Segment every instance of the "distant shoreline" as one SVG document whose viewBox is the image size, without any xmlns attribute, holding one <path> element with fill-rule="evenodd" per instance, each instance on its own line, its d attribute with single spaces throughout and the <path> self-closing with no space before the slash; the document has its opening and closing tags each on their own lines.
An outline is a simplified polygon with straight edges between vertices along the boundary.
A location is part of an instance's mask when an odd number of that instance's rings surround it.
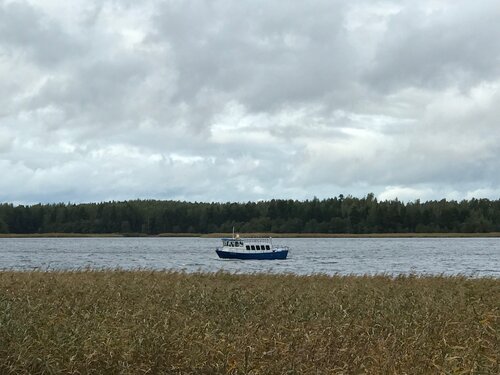
<svg viewBox="0 0 500 375">
<path fill-rule="evenodd" d="M 477 237 L 482 238 L 493 238 L 500 237 L 500 232 L 490 232 L 488 233 L 377 233 L 363 234 L 341 233 L 241 233 L 238 234 L 242 237 L 262 237 L 285 238 L 473 238 Z M 207 234 L 193 233 L 163 233 L 156 235 L 147 235 L 134 233 L 132 234 L 108 233 L 101 234 L 77 233 L 42 233 L 20 234 L 11 233 L 9 234 L 0 234 L 0 238 L 76 238 L 80 237 L 97 238 L 108 238 L 131 237 L 139 238 L 144 237 L 154 238 L 161 237 L 191 237 L 212 238 L 231 237 L 232 233 L 211 233 Z"/>
</svg>

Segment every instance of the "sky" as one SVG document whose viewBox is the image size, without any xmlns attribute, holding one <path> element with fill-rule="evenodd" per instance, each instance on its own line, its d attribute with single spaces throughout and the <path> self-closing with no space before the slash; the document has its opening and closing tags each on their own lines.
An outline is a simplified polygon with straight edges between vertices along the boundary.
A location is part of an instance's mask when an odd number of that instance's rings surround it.
<svg viewBox="0 0 500 375">
<path fill-rule="evenodd" d="M 277 1 L 189 0 L 76 0 L 0 1 L 0 201 L 21 204 L 60 202 L 87 202 L 134 199 L 165 199 L 212 202 L 326 198 L 341 194 L 361 197 L 371 192 L 380 200 L 397 198 L 403 201 L 441 199 L 500 198 L 500 4 L 499 0 L 410 1 L 344 0 Z"/>
</svg>

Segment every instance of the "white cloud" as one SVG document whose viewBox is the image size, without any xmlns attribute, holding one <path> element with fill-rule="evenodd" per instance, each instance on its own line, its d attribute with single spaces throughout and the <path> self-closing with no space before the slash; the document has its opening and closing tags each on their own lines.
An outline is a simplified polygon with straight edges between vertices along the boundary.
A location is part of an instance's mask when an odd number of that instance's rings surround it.
<svg viewBox="0 0 500 375">
<path fill-rule="evenodd" d="M 385 200 L 391 200 L 398 199 L 405 202 L 412 201 L 417 197 L 423 201 L 431 199 L 435 197 L 435 192 L 430 188 L 418 188 L 399 186 L 387 186 L 382 192 L 378 194 L 377 198 L 382 201 Z"/>
<path fill-rule="evenodd" d="M 316 0 L 306 3 L 219 0 L 211 2 L 185 1 L 59 1 L 0 1 L 0 201 L 32 202 L 79 201 L 138 198 L 237 201 L 277 198 L 306 198 L 374 192 L 380 199 L 458 199 L 478 196 L 498 198 L 500 189 L 500 126 L 500 85 L 499 8 L 496 1 L 462 2 L 420 1 L 338 1 Z"/>
</svg>

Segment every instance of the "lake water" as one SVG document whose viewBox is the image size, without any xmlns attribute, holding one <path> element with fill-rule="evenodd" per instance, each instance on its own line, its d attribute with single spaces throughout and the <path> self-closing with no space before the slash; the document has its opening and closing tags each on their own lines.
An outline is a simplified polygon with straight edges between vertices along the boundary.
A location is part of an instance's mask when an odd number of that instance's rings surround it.
<svg viewBox="0 0 500 375">
<path fill-rule="evenodd" d="M 305 274 L 398 274 L 435 274 L 500 277 L 500 238 L 443 238 L 355 239 L 351 238 L 273 239 L 275 244 L 289 245 L 291 249 L 288 259 L 272 261 L 219 260 L 214 250 L 220 243 L 220 239 L 200 238 L 2 238 L 0 242 L 0 269 L 29 270 L 71 270 L 87 268 L 98 269 L 109 268 L 132 269 L 142 268 L 159 270 L 163 269 L 212 272 L 223 270 L 230 272 L 248 273 L 261 272 Z"/>
</svg>

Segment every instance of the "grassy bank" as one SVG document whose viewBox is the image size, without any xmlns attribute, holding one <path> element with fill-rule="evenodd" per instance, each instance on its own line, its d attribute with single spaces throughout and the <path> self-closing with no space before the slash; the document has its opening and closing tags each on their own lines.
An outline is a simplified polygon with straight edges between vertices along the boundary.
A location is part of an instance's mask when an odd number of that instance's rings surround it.
<svg viewBox="0 0 500 375">
<path fill-rule="evenodd" d="M 465 238 L 500 237 L 500 232 L 489 232 L 487 233 L 373 233 L 363 234 L 341 233 L 239 233 L 241 237 L 262 237 L 285 238 Z M 61 237 L 65 238 L 84 237 L 197 237 L 212 238 L 231 237 L 233 233 L 211 233 L 207 234 L 195 233 L 163 233 L 156 235 L 150 235 L 135 233 L 126 234 L 112 233 L 97 234 L 87 233 L 32 233 L 28 234 L 0 234 L 0 238 L 47 238 Z"/>
<path fill-rule="evenodd" d="M 111 233 L 107 234 L 100 234 L 94 233 L 96 234 L 82 233 L 29 233 L 25 234 L 9 233 L 0 233 L 0 238 L 64 238 L 87 237 L 124 237 L 120 234 Z"/>
<path fill-rule="evenodd" d="M 500 237 L 500 232 L 490 232 L 488 233 L 375 233 L 363 234 L 341 233 L 259 233 L 240 233 L 240 237 L 262 237 L 285 238 L 459 238 L 490 237 Z M 230 237 L 233 235 L 229 233 L 212 233 L 201 235 L 204 237 L 215 238 L 226 237 Z"/>
<path fill-rule="evenodd" d="M 152 373 L 187 373 L 278 374 L 285 373 L 308 374 L 328 373 L 347 374 L 420 374 L 443 373 L 499 374 L 499 351 L 500 279 L 469 279 L 461 277 L 345 277 L 273 275 L 188 274 L 139 271 L 90 271 L 86 272 L 0 272 L 0 374 L 43 373 L 116 373 L 127 374 Z"/>
</svg>

